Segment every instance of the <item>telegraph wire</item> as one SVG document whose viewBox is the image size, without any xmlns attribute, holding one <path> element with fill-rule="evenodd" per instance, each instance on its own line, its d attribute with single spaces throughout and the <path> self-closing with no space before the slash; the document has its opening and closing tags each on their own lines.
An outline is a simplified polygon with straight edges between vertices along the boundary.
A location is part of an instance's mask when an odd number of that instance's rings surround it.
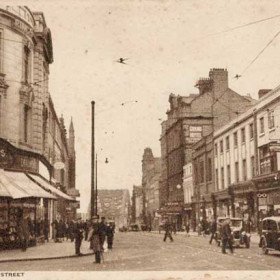
<svg viewBox="0 0 280 280">
<path fill-rule="evenodd" d="M 266 45 L 257 55 L 247 66 L 243 71 L 242 74 L 243 75 L 247 70 L 261 55 L 271 44 L 278 36 L 280 33 L 280 31 L 278 31 L 273 37 Z"/>
<path fill-rule="evenodd" d="M 200 38 L 204 38 L 218 35 L 225 33 L 232 32 L 230 31 L 235 31 L 235 30 L 250 26 L 251 25 L 257 24 L 262 22 L 267 21 L 280 17 L 280 14 L 277 14 L 277 15 L 259 20 L 250 22 L 245 24 L 240 25 L 227 29 L 223 31 L 212 33 L 207 35 L 203 37 Z"/>
</svg>

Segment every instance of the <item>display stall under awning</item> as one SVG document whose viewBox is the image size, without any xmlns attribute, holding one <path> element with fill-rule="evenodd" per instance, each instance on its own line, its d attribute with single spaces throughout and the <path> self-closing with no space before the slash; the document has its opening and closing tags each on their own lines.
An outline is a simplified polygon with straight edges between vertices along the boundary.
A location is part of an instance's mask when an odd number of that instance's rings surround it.
<svg viewBox="0 0 280 280">
<path fill-rule="evenodd" d="M 45 189 L 48 190 L 55 195 L 64 199 L 71 201 L 76 201 L 75 199 L 59 190 L 46 181 L 46 180 L 39 176 L 31 174 L 28 174 L 28 176 L 32 179 L 38 184 Z"/>
<path fill-rule="evenodd" d="M 28 198 L 31 197 L 40 198 L 57 199 L 54 195 L 46 191 L 39 186 L 35 183 L 29 178 L 28 178 L 26 174 L 22 172 L 15 172 L 3 170 L 0 170 L 0 196 L 4 197 L 8 197 L 14 199 Z"/>
</svg>

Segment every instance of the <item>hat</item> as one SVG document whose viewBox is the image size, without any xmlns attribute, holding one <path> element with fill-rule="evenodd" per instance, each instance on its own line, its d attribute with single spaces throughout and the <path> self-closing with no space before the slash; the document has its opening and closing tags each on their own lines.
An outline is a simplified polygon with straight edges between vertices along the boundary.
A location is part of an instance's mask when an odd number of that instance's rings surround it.
<svg viewBox="0 0 280 280">
<path fill-rule="evenodd" d="M 105 220 L 105 217 L 101 217 L 101 220 Z"/>
<path fill-rule="evenodd" d="M 98 215 L 94 215 L 93 217 L 92 215 L 92 219 L 99 219 L 99 216 Z"/>
</svg>

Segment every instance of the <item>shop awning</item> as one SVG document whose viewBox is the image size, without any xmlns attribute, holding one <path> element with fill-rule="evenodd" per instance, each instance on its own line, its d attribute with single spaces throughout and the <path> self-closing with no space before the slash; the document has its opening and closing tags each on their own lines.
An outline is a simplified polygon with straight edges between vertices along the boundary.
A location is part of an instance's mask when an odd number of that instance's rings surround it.
<svg viewBox="0 0 280 280">
<path fill-rule="evenodd" d="M 51 193 L 52 193 L 57 196 L 70 201 L 76 201 L 75 199 L 59 190 L 53 186 L 45 180 L 39 176 L 31 174 L 28 174 L 28 176 L 29 176 L 38 184 L 45 189 L 51 191 Z"/>
<path fill-rule="evenodd" d="M 5 197 L 9 197 L 13 199 L 17 199 L 31 197 L 43 198 L 56 199 L 56 197 L 50 193 L 44 190 L 35 183 L 29 178 L 27 177 L 25 173 L 19 172 L 15 172 L 0 170 L 0 195 Z"/>
</svg>

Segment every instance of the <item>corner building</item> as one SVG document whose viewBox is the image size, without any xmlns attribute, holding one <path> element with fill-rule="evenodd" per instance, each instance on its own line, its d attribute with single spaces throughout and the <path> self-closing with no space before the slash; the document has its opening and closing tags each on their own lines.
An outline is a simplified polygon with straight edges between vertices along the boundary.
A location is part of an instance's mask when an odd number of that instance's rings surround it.
<svg viewBox="0 0 280 280">
<path fill-rule="evenodd" d="M 35 242 L 41 239 L 43 221 L 47 221 L 50 228 L 50 236 L 52 236 L 52 229 L 51 224 L 54 219 L 58 218 L 67 219 L 67 214 L 61 204 L 66 205 L 75 202 L 74 198 L 66 194 L 69 182 L 68 172 L 69 166 L 69 151 L 67 143 L 66 132 L 63 125 L 63 119 L 58 118 L 48 89 L 49 66 L 53 61 L 53 53 L 51 31 L 47 26 L 43 13 L 39 12 L 31 12 L 27 7 L 17 6 L 0 6 L 0 132 L 0 208 L 2 219 L 0 223 L 0 244 L 7 248 L 17 242 L 16 227 L 16 221 L 17 213 L 22 209 L 25 216 L 30 217 L 34 230 L 31 235 Z M 60 165 L 59 169 L 54 169 L 56 162 Z"/>
</svg>

